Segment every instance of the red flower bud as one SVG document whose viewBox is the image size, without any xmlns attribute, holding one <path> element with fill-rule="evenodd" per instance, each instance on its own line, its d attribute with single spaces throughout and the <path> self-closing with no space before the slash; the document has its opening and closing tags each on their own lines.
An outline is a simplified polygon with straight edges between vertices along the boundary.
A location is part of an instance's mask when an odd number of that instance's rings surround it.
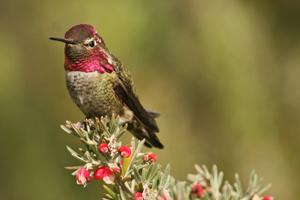
<svg viewBox="0 0 300 200">
<path fill-rule="evenodd" d="M 103 153 L 105 154 L 106 153 L 109 151 L 109 147 L 107 143 L 102 143 L 98 146 L 98 150 Z"/>
<path fill-rule="evenodd" d="M 151 152 L 150 152 L 146 154 L 145 154 L 143 158 L 144 161 L 147 162 L 152 162 L 150 163 L 155 162 L 156 162 L 157 158 L 156 154 L 155 154 Z"/>
<path fill-rule="evenodd" d="M 274 198 L 270 196 L 265 196 L 264 195 L 263 200 L 274 200 Z"/>
<path fill-rule="evenodd" d="M 131 151 L 130 147 L 126 146 L 120 146 L 118 150 L 121 155 L 121 156 L 126 158 L 130 157 L 131 153 Z"/>
<path fill-rule="evenodd" d="M 191 192 L 194 194 L 198 195 L 196 196 L 200 198 L 203 197 L 204 191 L 202 185 L 199 183 L 197 183 L 193 185 L 192 188 Z"/>
<path fill-rule="evenodd" d="M 97 180 L 103 180 L 105 183 L 110 184 L 114 181 L 114 176 L 113 172 L 110 168 L 106 166 L 102 166 L 95 170 L 94 174 L 94 178 Z"/>
<path fill-rule="evenodd" d="M 82 185 L 86 184 L 90 179 L 90 174 L 89 172 L 85 167 L 81 167 L 76 173 L 76 180 L 77 184 Z"/>
<path fill-rule="evenodd" d="M 143 197 L 141 192 L 136 192 L 134 198 L 134 200 L 143 200 Z"/>
</svg>

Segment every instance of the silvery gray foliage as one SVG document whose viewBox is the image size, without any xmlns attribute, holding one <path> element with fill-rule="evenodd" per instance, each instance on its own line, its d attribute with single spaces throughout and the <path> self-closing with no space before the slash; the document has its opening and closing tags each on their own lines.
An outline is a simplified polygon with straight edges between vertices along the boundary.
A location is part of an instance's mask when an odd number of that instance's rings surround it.
<svg viewBox="0 0 300 200">
<path fill-rule="evenodd" d="M 156 162 L 156 155 L 150 152 L 143 152 L 142 150 L 144 141 L 139 141 L 133 138 L 130 146 L 125 146 L 130 149 L 130 153 L 129 157 L 125 157 L 120 150 L 122 143 L 120 138 L 126 131 L 127 126 L 121 123 L 118 117 L 113 116 L 112 118 L 104 117 L 100 119 L 87 119 L 83 122 L 73 123 L 68 121 L 60 127 L 67 133 L 76 136 L 83 143 L 83 147 L 78 148 L 75 150 L 67 146 L 67 149 L 73 157 L 80 161 L 80 166 L 74 166 L 66 167 L 66 169 L 72 170 L 78 184 L 85 186 L 91 181 L 97 181 L 101 182 L 103 188 L 102 193 L 102 199 L 113 200 L 127 200 L 131 199 L 140 200 L 187 200 L 197 199 L 210 200 L 264 200 L 268 198 L 261 196 L 269 186 L 262 187 L 261 181 L 256 174 L 252 171 L 247 188 L 243 189 L 238 175 L 235 176 L 235 182 L 231 184 L 223 179 L 224 174 L 218 170 L 214 165 L 210 171 L 206 166 L 195 165 L 196 173 L 188 175 L 187 181 L 177 181 L 174 177 L 170 175 L 170 166 L 163 167 Z M 101 144 L 106 148 L 100 149 Z M 102 170 L 97 171 L 100 167 Z"/>
</svg>

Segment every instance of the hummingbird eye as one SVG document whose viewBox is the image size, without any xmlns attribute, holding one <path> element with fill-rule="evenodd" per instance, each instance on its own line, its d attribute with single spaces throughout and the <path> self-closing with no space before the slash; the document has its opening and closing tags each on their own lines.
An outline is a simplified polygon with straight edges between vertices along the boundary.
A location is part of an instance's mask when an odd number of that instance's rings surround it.
<svg viewBox="0 0 300 200">
<path fill-rule="evenodd" d="M 93 40 L 89 42 L 88 45 L 90 47 L 95 47 L 97 44 L 95 40 Z"/>
</svg>

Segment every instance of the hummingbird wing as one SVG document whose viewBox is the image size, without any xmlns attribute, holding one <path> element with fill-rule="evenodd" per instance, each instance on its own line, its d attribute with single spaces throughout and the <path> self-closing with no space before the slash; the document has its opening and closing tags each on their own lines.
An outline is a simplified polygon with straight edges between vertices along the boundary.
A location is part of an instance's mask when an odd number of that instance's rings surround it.
<svg viewBox="0 0 300 200">
<path fill-rule="evenodd" d="M 138 98 L 134 93 L 131 86 L 129 85 L 121 79 L 119 79 L 119 82 L 115 85 L 114 89 L 116 93 L 116 95 L 120 98 L 122 102 L 126 104 L 127 106 L 142 123 L 150 129 L 151 129 L 156 132 L 160 132 L 159 131 L 156 121 L 154 119 L 153 115 L 146 111 L 147 110 L 143 107 Z"/>
<path fill-rule="evenodd" d="M 159 129 L 155 120 L 155 117 L 159 116 L 157 115 L 159 114 L 153 112 L 149 112 L 143 107 L 138 98 L 135 94 L 133 90 L 133 88 L 131 80 L 127 73 L 124 73 L 123 68 L 116 68 L 119 70 L 116 70 L 118 76 L 118 80 L 114 88 L 114 90 L 119 99 L 133 112 L 136 119 L 141 123 L 142 123 L 148 134 L 147 138 L 152 145 L 159 148 L 163 148 L 163 147 L 155 133 L 160 131 L 159 130 Z M 140 133 L 142 133 L 141 130 Z"/>
</svg>

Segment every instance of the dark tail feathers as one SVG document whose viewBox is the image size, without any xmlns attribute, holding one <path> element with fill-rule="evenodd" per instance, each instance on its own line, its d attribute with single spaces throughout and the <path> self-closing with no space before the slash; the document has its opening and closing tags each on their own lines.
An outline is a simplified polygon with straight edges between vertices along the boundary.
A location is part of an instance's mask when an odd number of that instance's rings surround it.
<svg viewBox="0 0 300 200">
<path fill-rule="evenodd" d="M 145 144 L 148 148 L 154 147 L 158 148 L 163 150 L 164 146 L 160 141 L 156 134 L 157 130 L 151 129 L 145 126 L 135 118 L 134 118 L 132 122 L 128 124 L 128 129 L 134 136 L 140 140 L 146 139 Z M 150 112 L 148 110 L 149 116 L 150 116 L 154 118 L 154 116 L 157 117 L 160 115 L 158 113 Z"/>
</svg>

